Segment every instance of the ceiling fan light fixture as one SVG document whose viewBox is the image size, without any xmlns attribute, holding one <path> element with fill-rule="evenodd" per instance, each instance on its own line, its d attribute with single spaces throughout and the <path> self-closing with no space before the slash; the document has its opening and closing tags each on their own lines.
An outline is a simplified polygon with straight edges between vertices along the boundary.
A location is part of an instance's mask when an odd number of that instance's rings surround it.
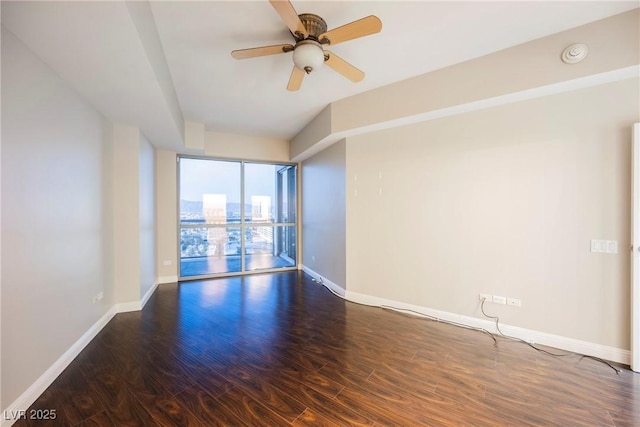
<svg viewBox="0 0 640 427">
<path fill-rule="evenodd" d="M 287 86 L 287 91 L 296 91 L 300 89 L 304 76 L 319 68 L 326 62 L 327 66 L 352 82 L 359 82 L 365 77 L 364 73 L 338 56 L 323 49 L 325 45 L 334 45 L 380 32 L 382 28 L 382 23 L 378 17 L 371 15 L 327 31 L 327 25 L 323 18 L 315 14 L 308 13 L 298 14 L 289 0 L 269 0 L 271 5 L 289 30 L 296 44 L 279 44 L 231 51 L 231 56 L 236 59 L 243 59 L 293 52 L 293 59 L 294 65 Z"/>
<path fill-rule="evenodd" d="M 304 40 L 297 44 L 293 53 L 293 61 L 296 67 L 304 71 L 308 74 L 312 71 L 320 68 L 325 60 L 323 49 L 320 44 L 312 40 Z"/>
</svg>

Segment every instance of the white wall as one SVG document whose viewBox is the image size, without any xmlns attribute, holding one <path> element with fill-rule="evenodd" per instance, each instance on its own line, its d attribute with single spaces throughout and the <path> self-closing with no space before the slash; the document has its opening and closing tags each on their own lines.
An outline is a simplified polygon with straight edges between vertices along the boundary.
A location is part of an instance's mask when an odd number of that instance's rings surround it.
<svg viewBox="0 0 640 427">
<path fill-rule="evenodd" d="M 630 243 L 630 156 L 631 126 L 640 116 L 638 78 L 349 138 L 347 142 L 347 284 L 349 291 L 482 319 L 478 301 L 479 292 L 521 298 L 521 309 L 491 304 L 489 310 L 507 324 L 620 349 L 629 349 L 629 259 L 627 249 Z M 618 240 L 618 255 L 590 253 L 590 239 Z"/>
<path fill-rule="evenodd" d="M 139 145 L 140 154 L 139 157 L 139 229 L 140 251 L 139 257 L 140 267 L 140 297 L 144 297 L 147 292 L 152 289 L 156 282 L 156 239 L 155 235 L 156 231 L 155 178 L 155 151 L 153 147 L 145 137 L 141 134 Z"/>
<path fill-rule="evenodd" d="M 347 287 L 346 274 L 346 239 L 345 188 L 346 148 L 344 139 L 310 158 L 302 163 L 302 183 L 301 187 L 302 209 L 302 228 L 303 262 L 304 266 L 318 273 L 344 289 Z"/>
<path fill-rule="evenodd" d="M 110 124 L 86 103 L 10 33 L 2 29 L 2 36 L 2 277 L 2 379 L 0 408 L 6 408 L 38 378 L 114 304 L 113 269 L 111 148 Z M 104 291 L 104 299 L 93 305 L 92 299 L 100 291 Z"/>
</svg>

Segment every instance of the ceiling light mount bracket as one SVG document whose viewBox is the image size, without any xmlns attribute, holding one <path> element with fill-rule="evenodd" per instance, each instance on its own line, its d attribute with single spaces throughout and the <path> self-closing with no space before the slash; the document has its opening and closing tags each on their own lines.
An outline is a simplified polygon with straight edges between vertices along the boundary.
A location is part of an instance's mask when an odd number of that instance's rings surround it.
<svg viewBox="0 0 640 427">
<path fill-rule="evenodd" d="M 323 18 L 315 14 L 307 13 L 297 15 L 307 31 L 308 35 L 307 39 L 311 39 L 317 41 L 319 36 L 327 31 L 327 25 Z M 300 38 L 297 34 L 293 34 L 297 41 L 305 40 L 304 37 Z"/>
</svg>

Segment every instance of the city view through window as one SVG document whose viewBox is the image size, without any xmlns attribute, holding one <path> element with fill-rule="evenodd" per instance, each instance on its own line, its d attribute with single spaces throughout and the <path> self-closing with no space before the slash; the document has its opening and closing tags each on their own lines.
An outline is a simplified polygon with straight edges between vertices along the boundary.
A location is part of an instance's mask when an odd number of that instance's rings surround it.
<svg viewBox="0 0 640 427">
<path fill-rule="evenodd" d="M 203 276 L 296 266 L 296 169 L 295 165 L 271 164 L 182 157 L 179 162 L 180 238 L 180 277 Z"/>
</svg>

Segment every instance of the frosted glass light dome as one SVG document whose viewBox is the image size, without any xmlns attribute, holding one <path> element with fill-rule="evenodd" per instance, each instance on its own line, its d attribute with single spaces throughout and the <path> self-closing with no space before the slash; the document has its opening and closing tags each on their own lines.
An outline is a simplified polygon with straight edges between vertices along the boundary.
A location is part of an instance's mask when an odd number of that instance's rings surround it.
<svg viewBox="0 0 640 427">
<path fill-rule="evenodd" d="M 308 74 L 312 71 L 320 68 L 324 62 L 324 55 L 322 47 L 319 43 L 310 40 L 306 40 L 298 43 L 293 53 L 293 60 L 296 67 L 304 71 Z"/>
</svg>

